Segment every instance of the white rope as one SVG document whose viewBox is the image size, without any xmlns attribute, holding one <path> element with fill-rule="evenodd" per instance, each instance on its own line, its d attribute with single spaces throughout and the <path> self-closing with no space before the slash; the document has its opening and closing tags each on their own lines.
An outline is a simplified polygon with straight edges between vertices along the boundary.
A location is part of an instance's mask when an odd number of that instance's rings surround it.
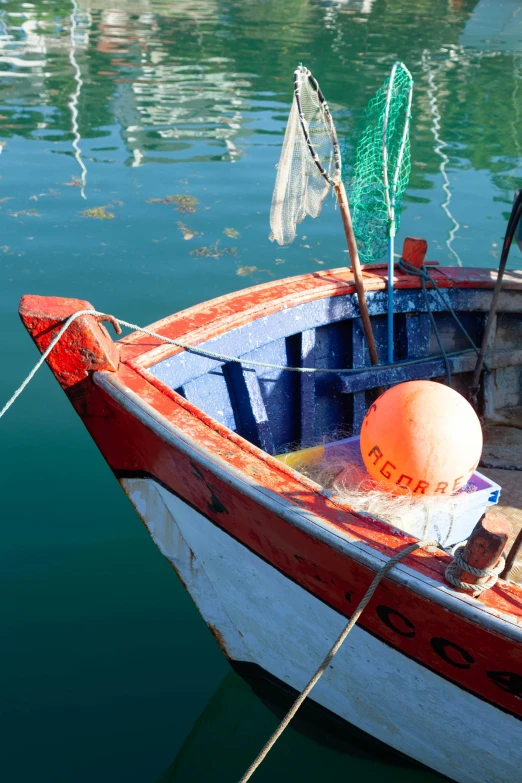
<svg viewBox="0 0 522 783">
<path fill-rule="evenodd" d="M 241 779 L 238 783 L 245 783 L 249 780 L 291 721 L 336 654 L 355 625 L 371 599 L 381 580 L 399 561 L 419 548 L 439 547 L 439 543 L 434 540 L 422 540 L 408 546 L 392 558 L 377 572 L 366 593 L 360 602 L 350 620 L 308 683 L 299 695 L 286 715 Z"/>
<path fill-rule="evenodd" d="M 389 79 L 383 123 L 382 144 L 383 181 L 385 198 L 388 215 L 390 230 L 395 237 L 395 202 L 398 180 L 409 130 L 409 120 L 411 111 L 411 107 L 413 86 L 413 80 L 409 71 L 402 62 L 398 61 L 394 63 Z M 390 107 L 393 93 L 394 81 L 396 73 L 399 67 L 410 77 L 410 88 L 400 147 L 393 176 L 392 185 L 390 189 L 388 173 L 388 156 L 387 137 Z"/>
<path fill-rule="evenodd" d="M 0 420 L 25 388 L 43 364 L 53 349 L 73 322 L 79 317 L 85 315 L 103 315 L 94 310 L 83 310 L 75 313 L 69 317 L 62 327 L 59 332 L 49 345 L 42 355 L 37 363 L 22 383 L 0 411 Z"/>
<path fill-rule="evenodd" d="M 37 363 L 0 412 L 0 419 L 2 418 L 35 375 L 69 327 L 77 318 L 87 315 L 103 318 L 134 331 L 142 333 L 200 356 L 225 363 L 230 362 L 257 367 L 263 367 L 269 369 L 302 373 L 314 373 L 357 374 L 371 369 L 369 367 L 357 368 L 323 368 L 293 367 L 269 363 L 221 354 L 196 347 L 167 337 L 151 330 L 104 313 L 99 311 L 89 309 L 76 312 L 67 319 L 56 336 L 42 355 Z M 379 370 L 416 364 L 418 360 L 410 360 L 399 364 L 389 365 L 380 365 Z M 457 356 L 468 353 L 467 349 L 447 354 L 449 356 Z M 428 357 L 434 360 L 442 357 Z"/>
<path fill-rule="evenodd" d="M 495 567 L 488 569 L 479 569 L 468 564 L 463 557 L 464 547 L 463 543 L 453 551 L 453 560 L 447 567 L 445 573 L 446 580 L 453 586 L 472 593 L 474 597 L 479 597 L 484 591 L 489 589 L 495 585 L 499 576 L 505 568 L 505 559 L 502 555 Z M 461 574 L 463 570 L 483 580 L 482 582 L 472 583 L 461 581 L 457 574 Z"/>
</svg>

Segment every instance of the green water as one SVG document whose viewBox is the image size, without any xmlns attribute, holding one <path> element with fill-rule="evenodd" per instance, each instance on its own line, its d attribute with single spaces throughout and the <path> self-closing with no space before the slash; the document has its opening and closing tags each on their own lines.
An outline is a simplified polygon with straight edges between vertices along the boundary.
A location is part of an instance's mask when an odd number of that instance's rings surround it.
<svg viewBox="0 0 522 783">
<path fill-rule="evenodd" d="M 4 146 L 0 158 L 0 315 L 3 337 L 2 403 L 34 363 L 37 354 L 17 318 L 17 303 L 23 292 L 86 298 L 97 308 L 143 325 L 194 303 L 256 283 L 344 264 L 347 259 L 339 217 L 329 199 L 319 220 L 302 223 L 295 244 L 281 249 L 269 242 L 268 212 L 278 156 L 292 92 L 291 79 L 295 65 L 302 60 L 319 79 L 350 153 L 356 124 L 367 101 L 398 57 L 410 67 L 416 81 L 412 125 L 412 172 L 399 239 L 409 233 L 429 239 L 429 256 L 447 264 L 495 266 L 514 189 L 522 184 L 522 53 L 515 50 L 522 37 L 522 9 L 516 0 L 351 0 L 324 2 L 317 0 L 82 0 L 76 11 L 66 0 L 0 3 L 0 138 Z M 2 536 L 0 580 L 1 776 L 6 782 L 235 781 L 276 725 L 276 717 L 231 670 L 171 568 L 156 549 L 54 380 L 43 370 L 2 422 Z M 439 779 L 435 774 L 395 763 L 385 754 L 331 745 L 291 727 L 255 778 L 267 781 L 332 779 L 421 783 Z M 198 199 L 192 213 L 152 200 L 179 194 Z M 102 206 L 112 219 L 87 218 L 81 212 Z M 518 249 L 509 263 L 522 265 Z"/>
</svg>

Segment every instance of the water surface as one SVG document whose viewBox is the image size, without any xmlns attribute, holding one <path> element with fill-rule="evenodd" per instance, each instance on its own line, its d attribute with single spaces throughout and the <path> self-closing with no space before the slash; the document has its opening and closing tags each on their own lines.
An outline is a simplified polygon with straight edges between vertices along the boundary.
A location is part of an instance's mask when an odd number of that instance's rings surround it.
<svg viewBox="0 0 522 783">
<path fill-rule="evenodd" d="M 0 224 L 0 317 L 4 335 L 1 397 L 6 400 L 36 359 L 36 352 L 16 317 L 18 301 L 23 292 L 77 297 L 125 319 L 145 324 L 192 304 L 250 285 L 294 274 L 343 265 L 347 258 L 338 212 L 329 198 L 319 219 L 302 223 L 295 244 L 281 249 L 269 242 L 268 214 L 277 161 L 292 94 L 292 71 L 302 61 L 319 78 L 350 160 L 360 113 L 397 58 L 404 60 L 415 77 L 412 128 L 412 170 L 399 239 L 410 233 L 429 240 L 429 256 L 445 264 L 496 266 L 513 192 L 522 183 L 522 8 L 516 0 L 331 0 L 109 0 L 44 0 L 0 2 Z M 276 717 L 230 669 L 180 583 L 152 543 L 55 382 L 44 369 L 2 423 L 3 529 L 1 584 L 3 779 L 10 782 L 235 781 L 276 725 Z M 255 779 L 315 781 L 328 777 L 425 783 L 440 779 L 433 773 L 394 763 L 388 755 L 329 743 L 291 727 Z M 198 201 L 175 203 L 165 197 L 182 195 Z M 519 250 L 513 250 L 510 265 L 522 265 Z"/>
</svg>

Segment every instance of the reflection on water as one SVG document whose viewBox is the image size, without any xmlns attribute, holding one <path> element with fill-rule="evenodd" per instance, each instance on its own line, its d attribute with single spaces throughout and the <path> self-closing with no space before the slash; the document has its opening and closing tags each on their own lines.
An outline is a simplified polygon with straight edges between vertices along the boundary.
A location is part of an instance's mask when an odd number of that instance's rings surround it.
<svg viewBox="0 0 522 783">
<path fill-rule="evenodd" d="M 440 136 L 441 122 L 442 118 L 439 109 L 437 81 L 446 62 L 444 61 L 435 66 L 431 63 L 430 53 L 425 51 L 422 55 L 422 66 L 427 78 L 428 83 L 426 93 L 429 107 L 432 117 L 431 129 L 435 142 L 434 151 L 441 159 L 439 169 L 443 179 L 442 188 L 446 197 L 440 206 L 450 221 L 452 225 L 446 240 L 446 246 L 458 265 L 462 267 L 462 260 L 452 246 L 456 233 L 460 229 L 460 225 L 450 211 L 450 204 L 452 196 L 449 178 L 446 169 L 451 160 L 444 150 L 448 145 Z"/>
<path fill-rule="evenodd" d="M 184 150 L 191 150 L 199 140 L 207 140 L 207 145 L 225 149 L 221 154 L 224 160 L 235 160 L 241 153 L 234 140 L 246 132 L 244 115 L 252 88 L 251 75 L 235 72 L 233 60 L 225 56 L 205 56 L 204 52 L 210 37 L 214 36 L 218 15 L 216 4 L 211 2 L 191 2 L 176 6 L 177 18 L 171 28 L 170 19 L 160 20 L 152 10 L 141 5 L 138 20 L 129 6 L 101 12 L 97 49 L 110 55 L 110 67 L 120 73 L 115 80 L 118 86 L 113 108 L 115 117 L 121 126 L 124 140 L 133 156 L 133 165 L 140 165 L 147 153 L 159 153 L 164 161 L 178 154 L 186 160 Z M 169 28 L 167 41 L 158 35 L 162 23 Z M 132 48 L 139 47 L 138 57 L 129 58 L 131 40 Z M 186 43 L 187 35 L 190 39 L 190 55 Z"/>
<path fill-rule="evenodd" d="M 432 199 L 444 212 L 446 226 L 435 217 L 436 233 L 443 231 L 448 261 L 470 263 L 469 257 L 458 249 L 469 220 L 466 208 L 458 216 L 458 187 L 466 197 L 478 187 L 494 186 L 494 200 L 509 203 L 520 174 L 520 51 L 522 17 L 518 0 L 506 0 L 500 9 L 494 0 L 463 0 L 434 4 L 426 0 L 412 5 L 404 0 L 386 3 L 376 0 L 271 0 L 258 3 L 247 0 L 184 0 L 173 3 L 149 0 L 79 0 L 57 4 L 45 1 L 21 4 L 5 1 L 0 22 L 2 134 L 52 141 L 68 135 L 77 161 L 82 196 L 86 187 L 87 157 L 80 140 L 110 136 L 113 145 L 115 129 L 127 153 L 126 162 L 135 168 L 148 163 L 223 161 L 237 162 L 252 145 L 278 146 L 290 97 L 291 72 L 301 58 L 319 75 L 343 136 L 353 143 L 357 120 L 367 100 L 397 56 L 407 61 L 416 78 L 412 130 L 413 174 L 408 201 L 419 204 Z"/>
<path fill-rule="evenodd" d="M 131 322 L 146 324 L 188 306 L 252 284 L 347 263 L 343 228 L 330 198 L 317 219 L 302 222 L 296 242 L 282 249 L 269 241 L 269 211 L 277 163 L 292 96 L 292 71 L 301 61 L 315 73 L 330 104 L 348 163 L 353 155 L 358 122 L 367 103 L 398 58 L 409 66 L 415 79 L 412 125 L 412 169 L 397 246 L 407 234 L 428 239 L 430 257 L 446 264 L 496 266 L 514 191 L 522 181 L 522 14 L 519 0 L 106 0 L 3 0 L 0 4 L 0 327 L 6 335 L 0 399 L 6 401 L 35 360 L 34 349 L 15 316 L 22 293 L 76 296 Z M 201 718 L 169 773 L 171 781 L 191 780 L 191 768 L 204 775 L 205 748 L 212 747 L 223 780 L 237 779 L 276 723 L 273 714 L 233 675 L 205 709 L 227 665 L 188 597 L 152 545 L 50 374 L 41 373 L 2 423 L 3 529 L 0 569 L 0 600 L 10 597 L 5 614 L 10 639 L 2 647 L 2 703 L 9 706 L 0 730 L 8 756 L 5 780 L 98 783 L 153 781 L 168 767 L 201 712 Z M 328 747 L 292 729 L 258 774 L 260 780 L 323 780 L 325 768 L 338 777 L 420 783 L 433 777 L 413 767 L 393 767 L 387 758 Z M 519 248 L 512 248 L 510 266 L 522 266 Z M 235 754 L 234 737 L 244 744 L 244 755 Z"/>
<path fill-rule="evenodd" d="M 226 783 L 239 780 L 292 703 L 292 696 L 280 691 L 276 686 L 260 680 L 250 681 L 255 691 L 232 670 L 224 679 L 210 699 L 183 743 L 174 760 L 155 783 L 204 783 L 211 780 L 215 783 Z M 302 708 L 256 775 L 262 780 L 270 780 L 276 767 L 278 780 L 303 780 L 344 779 L 349 768 L 351 778 L 358 781 L 363 775 L 367 783 L 377 783 L 385 779 L 389 783 L 435 783 L 442 780 L 441 776 L 425 769 L 334 719 L 331 715 L 308 701 Z M 310 753 L 310 747 L 320 749 L 319 753 Z"/>
<path fill-rule="evenodd" d="M 522 40 L 522 7 L 519 0 L 480 0 L 475 9 L 474 13 L 468 18 L 459 42 L 464 46 L 492 52 L 513 53 L 520 49 Z"/>
<path fill-rule="evenodd" d="M 73 137 L 72 144 L 75 158 L 81 171 L 81 179 L 80 177 L 81 188 L 80 192 L 83 199 L 86 199 L 85 193 L 87 169 L 83 160 L 80 145 L 80 136 L 78 122 L 78 103 L 83 83 L 81 76 L 81 71 L 76 58 L 76 50 L 78 44 L 86 45 L 88 42 L 88 26 L 90 22 L 90 18 L 89 14 L 85 14 L 80 18 L 79 11 L 76 0 L 72 0 L 73 7 L 70 18 L 70 46 L 69 59 L 73 69 L 76 88 L 70 97 L 69 105 L 71 112 L 71 121 Z"/>
</svg>

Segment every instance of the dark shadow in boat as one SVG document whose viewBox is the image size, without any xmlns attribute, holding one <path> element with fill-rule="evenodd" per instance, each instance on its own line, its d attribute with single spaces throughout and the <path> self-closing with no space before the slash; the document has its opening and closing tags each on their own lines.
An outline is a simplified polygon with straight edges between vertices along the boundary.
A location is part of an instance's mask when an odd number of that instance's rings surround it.
<svg viewBox="0 0 522 783">
<path fill-rule="evenodd" d="M 240 664 L 241 676 L 232 671 L 227 675 L 199 717 L 172 764 L 160 777 L 156 783 L 202 783 L 208 781 L 231 783 L 241 777 L 292 702 L 295 693 L 276 680 L 267 679 L 261 670 L 248 664 Z M 363 780 L 367 783 L 377 783 L 385 779 L 389 783 L 431 783 L 446 779 L 390 749 L 308 699 L 257 775 L 261 780 L 270 778 L 272 782 L 293 780 L 314 781 L 329 778 Z"/>
</svg>

